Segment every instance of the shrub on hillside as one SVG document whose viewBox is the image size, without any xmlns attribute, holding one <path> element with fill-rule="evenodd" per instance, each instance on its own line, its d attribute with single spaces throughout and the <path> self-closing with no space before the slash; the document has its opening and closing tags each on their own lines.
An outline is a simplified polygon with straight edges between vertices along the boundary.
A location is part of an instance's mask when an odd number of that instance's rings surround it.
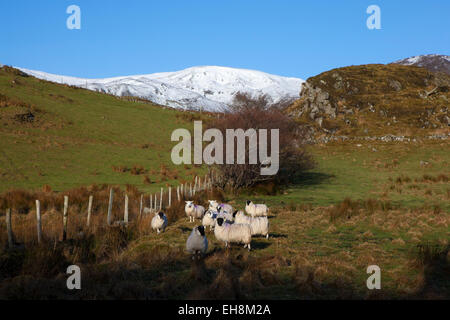
<svg viewBox="0 0 450 320">
<path fill-rule="evenodd" d="M 268 154 L 271 154 L 270 135 L 272 129 L 279 129 L 279 172 L 274 175 L 261 175 L 261 168 L 263 164 L 259 156 L 256 164 L 249 164 L 249 143 L 246 142 L 245 149 L 246 158 L 244 164 L 230 164 L 216 165 L 214 183 L 218 188 L 233 190 L 252 187 L 258 184 L 272 181 L 281 184 L 292 182 L 301 172 L 314 167 L 314 162 L 310 156 L 303 147 L 306 135 L 306 131 L 282 112 L 283 106 L 272 105 L 268 97 L 262 96 L 256 99 L 244 94 L 238 93 L 230 110 L 210 122 L 209 126 L 220 130 L 224 138 L 223 154 L 226 155 L 227 143 L 233 143 L 235 151 L 235 161 L 237 148 L 234 141 L 226 141 L 226 129 L 241 129 L 245 131 L 249 129 L 267 129 L 268 148 Z"/>
</svg>

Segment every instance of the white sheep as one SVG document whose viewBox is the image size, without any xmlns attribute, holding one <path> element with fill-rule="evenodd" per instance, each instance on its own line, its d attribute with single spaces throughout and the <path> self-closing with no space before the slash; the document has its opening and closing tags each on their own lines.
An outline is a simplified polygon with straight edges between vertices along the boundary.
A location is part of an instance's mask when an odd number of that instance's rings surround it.
<svg viewBox="0 0 450 320">
<path fill-rule="evenodd" d="M 234 222 L 234 218 L 232 212 L 229 212 L 225 210 L 221 207 L 218 207 L 218 211 L 217 209 L 218 215 L 216 216 L 224 218 L 227 223 L 232 223 Z"/>
<path fill-rule="evenodd" d="M 251 249 L 251 229 L 250 225 L 246 224 L 229 224 L 225 222 L 223 218 L 220 217 L 216 219 L 216 224 L 214 229 L 214 233 L 217 240 L 225 242 L 225 247 L 227 248 L 229 243 L 244 243 L 244 248 L 248 247 L 249 252 Z"/>
<path fill-rule="evenodd" d="M 207 210 L 202 220 L 202 225 L 205 227 L 210 227 L 210 230 L 212 230 L 215 224 L 215 220 L 217 217 L 218 213 L 211 210 Z"/>
<path fill-rule="evenodd" d="M 163 212 L 158 212 L 160 213 L 156 213 L 154 217 L 152 218 L 151 225 L 152 229 L 157 231 L 158 235 L 161 231 L 161 229 L 164 233 L 166 226 L 167 228 L 168 220 L 166 216 Z"/>
<path fill-rule="evenodd" d="M 190 223 L 195 221 L 195 219 L 202 219 L 204 215 L 205 211 L 205 209 L 203 206 L 194 204 L 193 201 L 186 201 L 185 210 L 186 214 L 189 218 Z"/>
<path fill-rule="evenodd" d="M 194 227 L 190 235 L 187 240 L 186 245 L 186 250 L 190 253 L 194 255 L 197 254 L 204 254 L 207 252 L 208 246 L 208 242 L 207 238 L 205 234 L 205 230 L 203 226 Z"/>
<path fill-rule="evenodd" d="M 267 216 L 269 211 L 267 205 L 263 204 L 253 204 L 253 202 L 251 201 L 247 201 L 246 203 L 245 210 L 247 213 L 253 217 L 262 216 Z"/>
<path fill-rule="evenodd" d="M 266 217 L 252 217 L 245 215 L 243 211 L 235 211 L 233 214 L 234 218 L 234 222 L 237 224 L 248 224 L 251 226 L 252 232 L 252 236 L 256 235 L 260 235 L 265 236 L 267 240 L 269 237 L 269 219 Z"/>
<path fill-rule="evenodd" d="M 219 208 L 221 208 L 225 211 L 232 213 L 233 212 L 233 208 L 231 205 L 224 203 L 219 204 L 216 200 L 208 200 L 209 204 L 209 209 L 214 211 L 218 211 Z"/>
</svg>

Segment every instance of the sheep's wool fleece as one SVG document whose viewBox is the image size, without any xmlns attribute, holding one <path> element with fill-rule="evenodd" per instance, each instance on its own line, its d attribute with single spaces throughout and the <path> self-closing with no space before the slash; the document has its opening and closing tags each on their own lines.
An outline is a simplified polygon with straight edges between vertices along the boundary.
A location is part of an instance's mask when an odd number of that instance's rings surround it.
<svg viewBox="0 0 450 320">
<path fill-rule="evenodd" d="M 208 245 L 208 241 L 206 237 L 207 236 L 203 236 L 199 235 L 196 228 L 194 228 L 191 233 L 187 240 L 186 245 L 187 252 L 194 253 L 197 251 L 204 253 L 207 251 Z"/>
</svg>

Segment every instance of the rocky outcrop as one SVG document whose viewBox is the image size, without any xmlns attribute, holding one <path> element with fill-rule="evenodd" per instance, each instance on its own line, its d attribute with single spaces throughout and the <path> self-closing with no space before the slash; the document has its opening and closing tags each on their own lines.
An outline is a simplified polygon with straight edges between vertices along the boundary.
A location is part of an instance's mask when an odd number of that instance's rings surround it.
<svg viewBox="0 0 450 320">
<path fill-rule="evenodd" d="M 330 100 L 330 94 L 319 87 L 316 87 L 309 83 L 305 81 L 302 85 L 300 96 L 303 102 L 303 106 L 297 110 L 297 113 L 294 112 L 295 116 L 301 117 L 306 112 L 311 120 L 318 120 L 320 123 L 324 115 L 331 118 L 336 118 L 337 111 L 337 107 Z"/>
<path fill-rule="evenodd" d="M 300 99 L 294 102 L 287 110 L 289 115 L 297 119 L 299 123 L 311 125 L 315 128 L 316 136 L 324 133 L 333 135 L 350 135 L 365 136 L 369 133 L 381 136 L 388 131 L 398 135 L 402 133 L 419 129 L 440 130 L 450 128 L 449 99 L 450 77 L 441 73 L 433 73 L 419 67 L 391 64 L 389 65 L 371 65 L 353 66 L 331 70 L 309 79 L 301 85 Z"/>
</svg>

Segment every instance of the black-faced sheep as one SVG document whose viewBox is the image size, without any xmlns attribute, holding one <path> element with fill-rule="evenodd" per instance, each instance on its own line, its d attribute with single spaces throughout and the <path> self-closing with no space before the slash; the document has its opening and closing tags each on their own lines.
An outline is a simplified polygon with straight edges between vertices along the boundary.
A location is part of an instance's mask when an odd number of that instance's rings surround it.
<svg viewBox="0 0 450 320">
<path fill-rule="evenodd" d="M 244 243 L 244 248 L 248 247 L 249 252 L 251 249 L 251 229 L 250 225 L 246 224 L 231 224 L 225 223 L 223 218 L 220 217 L 216 219 L 216 224 L 214 230 L 215 237 L 220 241 L 225 242 L 226 249 L 229 243 Z"/>
<path fill-rule="evenodd" d="M 186 201 L 185 210 L 186 214 L 189 218 L 190 223 L 195 221 L 195 219 L 202 219 L 205 212 L 205 208 L 203 206 L 194 204 L 193 201 Z"/>
<path fill-rule="evenodd" d="M 167 227 L 168 221 L 166 215 L 162 212 L 160 212 L 156 214 L 155 215 L 152 219 L 151 224 L 152 229 L 157 231 L 158 235 L 161 231 L 164 232 L 166 227 Z"/>
<path fill-rule="evenodd" d="M 208 242 L 207 238 L 205 234 L 205 230 L 203 226 L 194 227 L 190 235 L 187 240 L 186 245 L 186 250 L 190 253 L 194 255 L 197 254 L 204 254 L 207 252 L 208 246 Z"/>
<path fill-rule="evenodd" d="M 253 217 L 262 216 L 267 216 L 269 211 L 267 205 L 263 204 L 255 204 L 251 201 L 247 201 L 246 203 L 245 210 L 247 213 Z"/>
</svg>

